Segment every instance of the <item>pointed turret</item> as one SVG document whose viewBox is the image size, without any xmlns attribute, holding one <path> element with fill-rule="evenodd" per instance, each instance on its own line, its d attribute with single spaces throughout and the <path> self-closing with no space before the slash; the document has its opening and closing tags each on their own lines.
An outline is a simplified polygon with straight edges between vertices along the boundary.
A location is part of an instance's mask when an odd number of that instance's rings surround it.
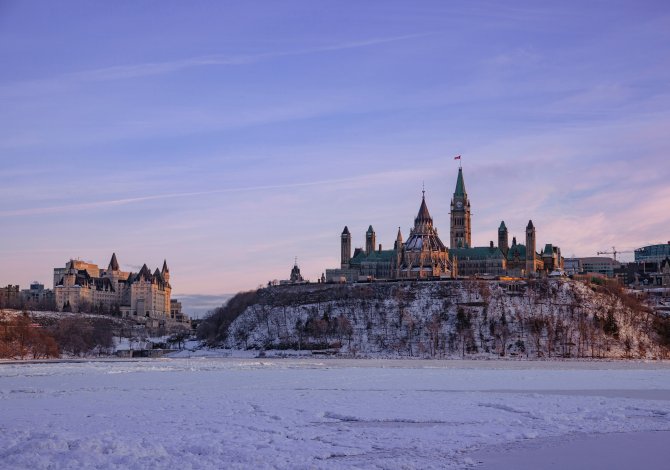
<svg viewBox="0 0 670 470">
<path fill-rule="evenodd" d="M 454 194 L 454 196 L 459 197 L 463 197 L 467 195 L 465 188 L 464 180 L 463 175 L 462 168 L 459 168 L 459 169 L 456 186 Z"/>
<path fill-rule="evenodd" d="M 501 251 L 504 255 L 506 257 L 509 250 L 508 235 L 508 231 L 504 221 L 501 221 L 498 231 L 498 246 Z"/>
<path fill-rule="evenodd" d="M 416 219 L 415 220 L 415 226 L 417 222 L 424 223 L 428 222 L 432 224 L 432 218 L 427 207 L 425 199 L 425 193 L 422 197 L 420 208 Z"/>
<path fill-rule="evenodd" d="M 368 255 L 374 252 L 375 248 L 376 240 L 376 235 L 374 230 L 372 226 L 370 225 L 366 233 L 366 255 Z"/>
<path fill-rule="evenodd" d="M 108 267 L 108 271 L 119 271 L 120 267 L 115 254 L 114 252 L 109 263 Z"/>
<path fill-rule="evenodd" d="M 170 272 L 169 268 L 165 259 L 161 270 L 161 275 L 164 281 L 169 284 L 170 276 Z"/>
<path fill-rule="evenodd" d="M 299 267 L 297 263 L 297 258 L 296 256 L 294 263 L 294 265 L 291 271 L 290 277 L 290 281 L 293 283 L 298 283 L 303 281 L 303 278 L 300 271 Z"/>
<path fill-rule="evenodd" d="M 534 226 L 532 220 L 529 220 L 526 230 L 526 273 L 529 277 L 535 275 L 536 271 L 536 231 Z"/>
<path fill-rule="evenodd" d="M 403 241 L 402 232 L 401 234 L 401 229 L 399 226 L 397 236 L 394 245 L 394 250 L 396 250 L 396 252 L 400 252 L 402 249 Z"/>
<path fill-rule="evenodd" d="M 149 269 L 146 264 L 144 264 L 139 272 L 137 276 L 137 279 L 151 280 L 152 276 L 152 275 Z"/>
<path fill-rule="evenodd" d="M 351 256 L 351 235 L 349 230 L 346 225 L 342 232 L 341 237 L 341 269 L 348 269 Z"/>
</svg>

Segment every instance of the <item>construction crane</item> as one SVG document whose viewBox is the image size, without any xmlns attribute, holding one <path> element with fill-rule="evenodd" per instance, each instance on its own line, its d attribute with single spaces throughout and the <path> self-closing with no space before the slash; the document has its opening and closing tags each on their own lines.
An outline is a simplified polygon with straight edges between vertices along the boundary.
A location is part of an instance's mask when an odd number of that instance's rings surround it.
<svg viewBox="0 0 670 470">
<path fill-rule="evenodd" d="M 599 251 L 598 250 L 597 255 L 609 254 L 613 255 L 614 262 L 615 261 L 617 260 L 617 254 L 628 253 L 633 253 L 635 252 L 631 250 L 625 251 L 617 251 L 615 247 L 613 246 L 611 252 L 605 251 Z"/>
</svg>

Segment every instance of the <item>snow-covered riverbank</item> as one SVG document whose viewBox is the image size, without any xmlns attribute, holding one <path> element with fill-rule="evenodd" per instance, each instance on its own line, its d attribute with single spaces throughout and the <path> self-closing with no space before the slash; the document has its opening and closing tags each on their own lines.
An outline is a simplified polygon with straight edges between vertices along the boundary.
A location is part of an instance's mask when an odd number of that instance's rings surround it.
<svg viewBox="0 0 670 470">
<path fill-rule="evenodd" d="M 217 359 L 203 358 L 113 362 L 0 365 L 0 466 L 7 468 L 123 467 L 238 468 L 461 468 L 473 466 L 488 448 L 500 453 L 528 442 L 563 441 L 579 435 L 670 430 L 670 364 L 666 362 L 517 362 L 495 361 L 404 361 L 317 359 Z"/>
</svg>

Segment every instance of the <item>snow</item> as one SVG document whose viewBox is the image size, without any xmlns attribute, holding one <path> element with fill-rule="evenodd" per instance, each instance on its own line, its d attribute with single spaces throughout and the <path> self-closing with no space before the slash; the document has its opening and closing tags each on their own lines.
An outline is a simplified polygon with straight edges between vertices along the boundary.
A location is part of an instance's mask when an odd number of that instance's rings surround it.
<svg viewBox="0 0 670 470">
<path fill-rule="evenodd" d="M 622 448 L 622 442 L 639 442 L 638 448 L 645 451 L 644 468 L 663 468 L 664 446 L 643 446 L 652 431 L 670 431 L 670 362 L 562 362 L 378 360 L 239 358 L 204 358 L 0 364 L 0 467 L 5 468 L 354 468 L 473 468 L 483 461 L 486 468 L 518 468 L 518 462 L 535 460 L 537 469 L 546 461 L 579 461 L 579 453 L 604 454 Z M 593 442 L 593 446 L 581 446 L 582 435 Z"/>
<path fill-rule="evenodd" d="M 508 292 L 501 281 L 432 281 L 412 283 L 377 283 L 354 285 L 305 285 L 261 290 L 260 297 L 233 321 L 220 343 L 222 347 L 236 349 L 267 349 L 326 343 L 344 356 L 375 358 L 404 357 L 442 358 L 477 357 L 521 356 L 527 358 L 576 357 L 643 358 L 650 359 L 665 358 L 668 352 L 659 343 L 647 314 L 627 307 L 620 298 L 593 290 L 594 286 L 567 279 L 549 279 L 523 288 L 524 292 Z M 611 313 L 618 335 L 606 334 L 601 322 Z M 459 311 L 466 315 L 469 325 L 459 334 L 458 319 Z M 338 330 L 342 317 L 350 327 Z"/>
</svg>

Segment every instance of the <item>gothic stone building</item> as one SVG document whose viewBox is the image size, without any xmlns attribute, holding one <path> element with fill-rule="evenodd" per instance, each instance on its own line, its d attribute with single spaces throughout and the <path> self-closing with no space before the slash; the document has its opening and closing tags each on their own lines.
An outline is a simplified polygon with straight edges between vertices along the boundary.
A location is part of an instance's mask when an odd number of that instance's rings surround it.
<svg viewBox="0 0 670 470">
<path fill-rule="evenodd" d="M 65 268 L 54 269 L 56 284 L 54 288 L 57 309 L 61 311 L 66 310 L 77 312 L 86 308 L 99 308 L 110 312 L 116 309 L 125 317 L 133 317 L 141 323 L 149 323 L 156 327 L 160 321 L 171 318 L 171 297 L 170 273 L 165 260 L 161 271 L 157 268 L 153 274 L 145 263 L 138 273 L 134 273 L 121 271 L 115 254 L 113 254 L 107 269 L 99 269 L 97 265 L 70 259 Z"/>
<path fill-rule="evenodd" d="M 340 269 L 327 269 L 325 277 L 327 282 L 352 282 L 360 280 L 381 279 L 424 279 L 446 277 L 454 277 L 455 267 L 449 256 L 449 251 L 440 239 L 427 207 L 424 191 L 419 211 L 414 221 L 414 228 L 410 231 L 408 239 L 404 243 L 400 227 L 392 250 L 382 250 L 381 244 L 376 249 L 376 234 L 371 225 L 367 231 L 365 249 L 357 248 L 352 255 L 351 234 L 346 226 L 341 235 L 341 262 Z"/>
<path fill-rule="evenodd" d="M 559 248 L 551 244 L 546 244 L 544 250 L 538 254 L 536 247 L 536 230 L 532 220 L 527 223 L 525 245 L 516 243 L 516 237 L 513 238 L 512 246 L 509 245 L 508 231 L 504 221 L 500 225 L 498 231 L 498 247 L 491 241 L 488 247 L 471 247 L 471 216 L 470 203 L 465 186 L 462 169 L 459 168 L 456 187 L 451 203 L 451 252 L 458 265 L 458 273 L 462 276 L 487 275 L 500 276 L 504 275 L 518 277 L 531 276 L 563 269 L 563 259 Z"/>
<path fill-rule="evenodd" d="M 340 242 L 341 265 L 339 269 L 326 269 L 326 281 L 331 282 L 347 282 L 372 279 L 416 279 L 482 275 L 526 277 L 563 269 L 563 259 L 559 248 L 548 243 L 542 252 L 537 253 L 535 225 L 529 220 L 526 230 L 525 244 L 516 244 L 516 236 L 510 247 L 507 228 L 503 220 L 498 230 L 498 246 L 492 241 L 486 247 L 472 247 L 471 204 L 465 186 L 463 171 L 459 166 L 455 190 L 450 205 L 450 248 L 445 247 L 438 235 L 427 207 L 424 194 L 418 214 L 408 240 L 404 242 L 399 228 L 393 250 L 382 250 L 381 245 L 376 249 L 376 235 L 371 225 L 365 235 L 365 249 L 357 248 L 352 255 L 351 234 L 346 226 L 342 232 Z"/>
</svg>

